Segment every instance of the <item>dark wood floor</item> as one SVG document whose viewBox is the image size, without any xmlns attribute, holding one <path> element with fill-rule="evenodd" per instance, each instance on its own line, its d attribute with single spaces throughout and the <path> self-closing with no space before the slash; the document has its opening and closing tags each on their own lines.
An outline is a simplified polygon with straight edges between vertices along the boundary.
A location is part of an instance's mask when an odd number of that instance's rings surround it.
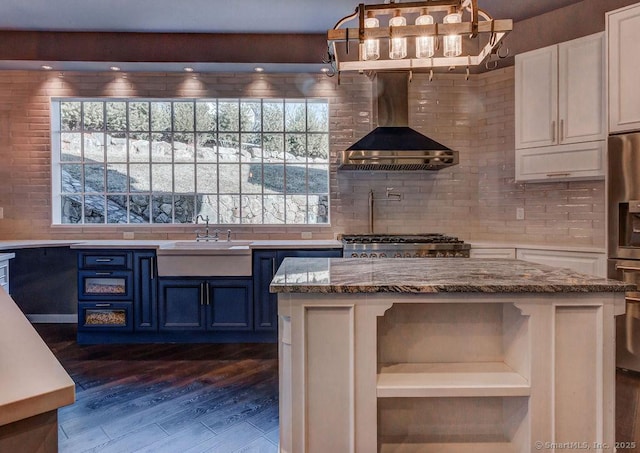
<svg viewBox="0 0 640 453">
<path fill-rule="evenodd" d="M 227 453 L 277 453 L 278 435 L 277 345 L 110 345 L 78 346 L 75 340 L 75 324 L 36 324 L 36 328 L 76 383 L 78 402 L 59 411 L 59 444 L 61 453 L 102 452 L 125 453 L 138 452 L 161 453 L 187 453 L 204 452 Z M 640 453 L 640 374 L 616 371 L 616 441 L 621 442 L 636 442 L 636 448 L 620 448 L 617 452 Z"/>
<path fill-rule="evenodd" d="M 219 453 L 269 453 L 278 451 L 278 391 L 277 348 L 276 344 L 104 345 L 78 346 L 75 340 L 75 324 L 38 324 L 34 326 L 76 383 L 76 404 L 59 410 L 59 449 L 61 453 L 102 452 L 127 453 L 133 452 L 178 453 L 214 452 Z"/>
</svg>

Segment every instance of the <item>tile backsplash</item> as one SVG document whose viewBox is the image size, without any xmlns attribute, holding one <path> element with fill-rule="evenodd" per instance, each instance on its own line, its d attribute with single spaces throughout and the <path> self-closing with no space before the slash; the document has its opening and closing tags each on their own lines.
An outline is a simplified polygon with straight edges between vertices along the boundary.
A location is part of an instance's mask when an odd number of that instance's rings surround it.
<svg viewBox="0 0 640 453">
<path fill-rule="evenodd" d="M 302 231 L 313 231 L 313 238 L 332 238 L 338 233 L 365 233 L 368 229 L 368 193 L 373 189 L 375 231 L 400 233 L 439 232 L 457 235 L 466 240 L 489 240 L 605 247 L 605 206 L 604 181 L 523 184 L 514 182 L 514 69 L 509 67 L 477 75 L 436 74 L 430 83 L 427 74 L 414 74 L 409 87 L 409 123 L 415 129 L 460 152 L 460 164 L 437 172 L 389 172 L 337 171 L 337 153 L 367 133 L 375 126 L 371 80 L 365 75 L 342 74 L 340 83 L 323 75 L 207 74 L 202 75 L 131 73 L 126 78 L 110 73 L 56 73 L 36 71 L 0 71 L 0 204 L 4 209 L 4 218 L 0 220 L 0 239 L 50 238 L 55 239 L 121 239 L 125 231 L 134 231 L 136 239 L 192 237 L 194 226 L 127 227 L 123 226 L 51 226 L 50 98 L 70 96 L 85 97 L 207 97 L 325 97 L 330 101 L 331 185 L 331 227 L 231 226 L 238 237 L 270 238 L 274 239 L 299 238 Z M 384 196 L 388 186 L 401 195 L 401 201 L 392 201 Z M 516 208 L 524 208 L 525 220 L 516 220 Z"/>
</svg>

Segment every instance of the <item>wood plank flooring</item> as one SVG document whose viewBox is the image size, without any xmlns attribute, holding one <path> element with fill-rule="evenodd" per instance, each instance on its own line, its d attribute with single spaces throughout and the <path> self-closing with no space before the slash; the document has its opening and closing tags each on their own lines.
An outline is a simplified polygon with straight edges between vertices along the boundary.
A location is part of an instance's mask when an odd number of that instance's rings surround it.
<svg viewBox="0 0 640 453">
<path fill-rule="evenodd" d="M 172 453 L 214 452 L 219 453 L 276 453 L 278 442 L 278 404 L 277 349 L 276 344 L 224 345 L 110 345 L 78 346 L 75 340 L 75 324 L 36 324 L 35 327 L 76 383 L 78 402 L 59 411 L 59 453 L 131 453 L 135 452 Z M 635 443 L 635 448 L 620 448 L 617 452 L 640 453 L 640 373 L 616 371 L 616 441 Z"/>
<path fill-rule="evenodd" d="M 276 453 L 278 449 L 278 389 L 277 344 L 242 344 L 78 345 L 75 340 L 75 324 L 35 324 L 36 329 L 76 383 L 76 404 L 59 409 L 59 453 L 143 453 L 205 453 Z"/>
</svg>

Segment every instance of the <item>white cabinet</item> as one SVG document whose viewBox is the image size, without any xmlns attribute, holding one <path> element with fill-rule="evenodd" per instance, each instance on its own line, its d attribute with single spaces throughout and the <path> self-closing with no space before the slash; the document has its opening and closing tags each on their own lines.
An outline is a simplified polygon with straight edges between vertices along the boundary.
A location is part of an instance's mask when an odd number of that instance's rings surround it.
<svg viewBox="0 0 640 453">
<path fill-rule="evenodd" d="M 587 252 L 580 252 L 557 250 L 546 250 L 524 249 L 517 249 L 517 259 L 547 265 L 572 269 L 577 272 L 596 276 L 605 277 L 607 272 L 606 267 L 607 263 L 605 253 Z"/>
<path fill-rule="evenodd" d="M 516 180 L 521 181 L 581 179 L 604 178 L 604 140 L 606 136 L 604 74 L 604 32 L 589 36 L 525 53 L 516 56 L 515 80 Z"/>
<path fill-rule="evenodd" d="M 0 286 L 9 294 L 10 289 L 9 288 L 9 260 L 15 257 L 15 254 L 11 253 L 0 253 Z"/>
<path fill-rule="evenodd" d="M 496 258 L 501 259 L 516 259 L 516 249 L 514 248 L 503 247 L 487 248 L 473 248 L 473 246 L 470 250 L 470 258 L 479 258 L 492 259 Z"/>
<path fill-rule="evenodd" d="M 606 165 L 606 148 L 604 140 L 591 142 L 533 148 L 516 149 L 516 180 L 521 181 L 548 181 L 572 179 L 577 180 L 584 180 L 599 179 L 604 177 Z"/>
<path fill-rule="evenodd" d="M 638 87 L 640 68 L 640 9 L 640 3 L 606 13 L 606 26 L 608 41 L 609 106 L 609 132 L 614 133 L 640 129 L 640 91 Z"/>
</svg>

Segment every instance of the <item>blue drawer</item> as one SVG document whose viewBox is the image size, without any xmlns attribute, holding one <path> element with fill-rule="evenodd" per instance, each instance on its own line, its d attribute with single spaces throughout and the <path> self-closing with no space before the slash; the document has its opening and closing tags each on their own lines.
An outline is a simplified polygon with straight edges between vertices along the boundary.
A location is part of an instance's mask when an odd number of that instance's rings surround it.
<svg viewBox="0 0 640 453">
<path fill-rule="evenodd" d="M 81 301 L 92 300 L 132 300 L 133 292 L 133 271 L 105 270 L 82 270 L 78 272 L 78 297 Z"/>
<path fill-rule="evenodd" d="M 120 252 L 109 251 L 107 252 L 93 252 L 80 252 L 78 265 L 79 269 L 132 269 L 132 253 L 124 251 Z"/>
<path fill-rule="evenodd" d="M 97 302 L 93 303 L 80 303 L 78 307 L 78 331 L 94 331 L 98 330 L 109 331 L 124 331 L 133 332 L 133 325 L 132 316 L 133 318 L 132 305 L 130 302 Z"/>
</svg>

